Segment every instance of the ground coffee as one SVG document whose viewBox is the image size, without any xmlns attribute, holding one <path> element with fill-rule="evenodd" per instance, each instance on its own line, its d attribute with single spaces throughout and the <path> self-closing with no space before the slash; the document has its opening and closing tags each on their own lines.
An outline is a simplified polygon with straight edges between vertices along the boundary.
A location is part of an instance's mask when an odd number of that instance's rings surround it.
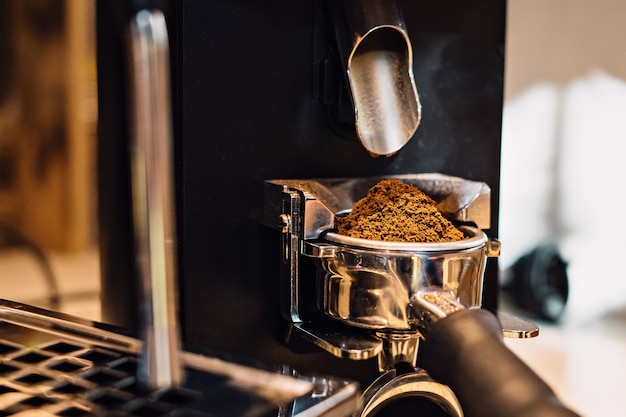
<svg viewBox="0 0 626 417">
<path fill-rule="evenodd" d="M 352 237 L 382 241 L 423 242 L 444 242 L 457 241 L 464 238 L 464 234 L 445 218 L 437 208 L 435 201 L 415 186 L 396 179 L 387 179 L 381 181 L 371 188 L 365 197 L 356 202 L 350 213 L 345 216 L 338 216 L 335 223 L 338 233 Z"/>
</svg>

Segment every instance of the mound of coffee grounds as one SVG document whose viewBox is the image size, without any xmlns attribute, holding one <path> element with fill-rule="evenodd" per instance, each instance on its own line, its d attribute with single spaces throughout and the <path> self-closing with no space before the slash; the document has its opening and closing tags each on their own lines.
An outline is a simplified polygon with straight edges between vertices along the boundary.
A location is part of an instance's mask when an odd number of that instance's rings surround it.
<svg viewBox="0 0 626 417">
<path fill-rule="evenodd" d="M 365 197 L 355 203 L 350 213 L 343 217 L 336 217 L 335 222 L 338 233 L 352 237 L 381 241 L 422 242 L 444 242 L 457 241 L 464 238 L 464 234 L 445 218 L 437 208 L 434 200 L 416 187 L 396 179 L 384 179 L 371 188 Z"/>
</svg>

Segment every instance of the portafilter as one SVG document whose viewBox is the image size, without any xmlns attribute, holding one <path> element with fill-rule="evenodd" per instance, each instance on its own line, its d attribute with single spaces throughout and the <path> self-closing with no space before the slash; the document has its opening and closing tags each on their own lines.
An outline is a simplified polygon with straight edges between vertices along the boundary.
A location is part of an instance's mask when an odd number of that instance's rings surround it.
<svg viewBox="0 0 626 417">
<path fill-rule="evenodd" d="M 385 177 L 398 179 L 416 186 L 432 198 L 443 215 L 456 224 L 465 237 L 457 242 L 417 243 L 372 240 L 350 237 L 336 232 L 335 217 L 349 212 L 357 201 L 383 177 L 266 181 L 265 223 L 281 231 L 281 275 L 284 295 L 283 314 L 290 324 L 287 338 L 304 340 L 346 360 L 364 360 L 377 357 L 380 376 L 363 390 L 361 417 L 419 411 L 439 416 L 577 416 L 562 405 L 548 386 L 501 342 L 502 337 L 534 337 L 539 330 L 533 323 L 481 309 L 483 276 L 487 258 L 500 256 L 500 243 L 482 230 L 489 229 L 490 189 L 486 184 L 435 173 Z M 310 294 L 312 274 L 307 269 L 310 259 L 315 266 L 315 294 Z M 521 388 L 512 399 L 507 387 L 510 383 Z M 312 295 L 318 314 L 311 314 L 310 305 Z"/>
</svg>

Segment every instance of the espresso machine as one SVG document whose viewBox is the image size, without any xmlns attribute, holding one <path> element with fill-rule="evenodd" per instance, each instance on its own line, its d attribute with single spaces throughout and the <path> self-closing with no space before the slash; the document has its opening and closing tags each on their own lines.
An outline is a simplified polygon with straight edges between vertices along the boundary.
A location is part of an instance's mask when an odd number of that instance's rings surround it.
<svg viewBox="0 0 626 417">
<path fill-rule="evenodd" d="M 223 2 L 107 1 L 98 1 L 99 161 L 99 211 L 103 322 L 142 336 L 151 356 L 166 359 L 144 369 L 148 381 L 159 383 L 157 375 L 165 375 L 166 384 L 180 384 L 175 343 L 275 367 L 281 375 L 317 383 L 313 398 L 358 385 L 361 393 L 352 408 L 330 407 L 329 415 L 379 416 L 401 412 L 417 415 L 574 415 L 562 408 L 549 388 L 496 341 L 502 334 L 528 338 L 538 333 L 533 324 L 498 314 L 498 199 L 506 1 L 500 0 L 429 2 L 376 0 L 236 1 Z M 445 244 L 400 244 L 356 241 L 334 233 L 334 218 L 347 212 L 379 179 L 394 178 L 416 185 L 436 200 L 439 209 L 466 233 L 463 241 Z M 149 259 L 162 261 L 164 280 L 147 282 L 135 279 L 155 266 Z M 281 415 L 306 415 L 311 396 L 280 409 Z M 512 379 L 523 389 L 514 400 L 495 388 Z M 506 365 L 485 373 L 475 349 Z M 162 52 L 141 57 L 142 48 L 157 44 Z M 167 307 L 162 313 L 150 309 L 156 304 Z M 161 144 L 142 142 L 148 136 Z M 548 404 L 544 414 L 536 405 Z"/>
</svg>

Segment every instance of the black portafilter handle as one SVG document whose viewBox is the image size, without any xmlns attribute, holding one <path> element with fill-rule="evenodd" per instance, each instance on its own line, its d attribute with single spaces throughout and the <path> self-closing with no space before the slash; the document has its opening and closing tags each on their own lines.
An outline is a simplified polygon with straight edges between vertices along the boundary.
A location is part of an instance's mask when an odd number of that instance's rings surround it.
<svg viewBox="0 0 626 417">
<path fill-rule="evenodd" d="M 432 378 L 450 387 L 458 398 L 466 417 L 575 417 L 579 415 L 563 405 L 549 386 L 504 344 L 501 325 L 496 316 L 487 310 L 475 309 L 462 309 L 447 316 L 429 323 L 424 341 L 420 343 L 419 366 L 427 371 Z"/>
</svg>

